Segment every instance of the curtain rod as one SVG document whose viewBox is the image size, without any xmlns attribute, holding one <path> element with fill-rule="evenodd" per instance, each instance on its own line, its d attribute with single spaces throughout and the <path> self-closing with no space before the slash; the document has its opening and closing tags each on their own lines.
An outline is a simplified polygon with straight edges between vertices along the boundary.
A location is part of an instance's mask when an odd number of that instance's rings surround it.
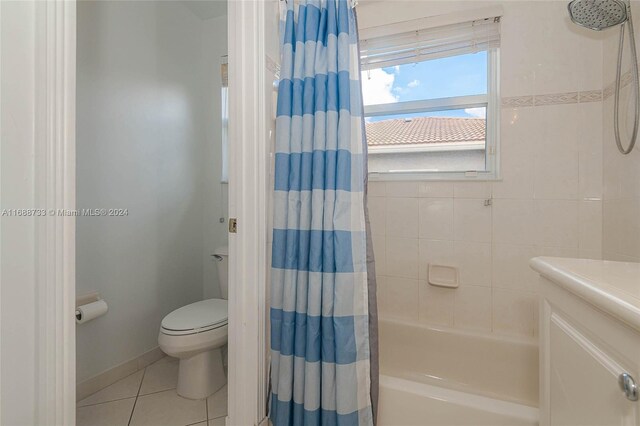
<svg viewBox="0 0 640 426">
<path fill-rule="evenodd" d="M 358 4 L 358 0 L 349 0 L 349 1 L 351 4 L 351 8 L 355 8 Z M 279 0 L 286 3 L 287 5 L 289 0 Z"/>
</svg>

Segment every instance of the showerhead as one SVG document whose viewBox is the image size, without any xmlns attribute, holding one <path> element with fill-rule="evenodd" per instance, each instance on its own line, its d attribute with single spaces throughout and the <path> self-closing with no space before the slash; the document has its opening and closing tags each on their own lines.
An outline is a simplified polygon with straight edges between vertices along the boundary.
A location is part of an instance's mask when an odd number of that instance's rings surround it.
<svg viewBox="0 0 640 426">
<path fill-rule="evenodd" d="M 570 16 L 573 22 L 581 26 L 598 31 L 606 29 L 623 23 L 627 21 L 627 8 L 624 2 L 620 0 L 574 0 L 569 3 L 568 8 Z"/>
</svg>

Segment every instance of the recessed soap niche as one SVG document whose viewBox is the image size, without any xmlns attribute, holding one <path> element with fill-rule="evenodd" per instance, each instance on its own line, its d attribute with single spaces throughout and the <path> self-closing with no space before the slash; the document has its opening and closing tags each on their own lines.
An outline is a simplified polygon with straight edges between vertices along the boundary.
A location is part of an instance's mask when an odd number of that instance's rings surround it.
<svg viewBox="0 0 640 426">
<path fill-rule="evenodd" d="M 428 269 L 428 283 L 433 286 L 449 288 L 457 288 L 459 285 L 459 272 L 457 267 L 441 265 L 429 264 Z"/>
</svg>

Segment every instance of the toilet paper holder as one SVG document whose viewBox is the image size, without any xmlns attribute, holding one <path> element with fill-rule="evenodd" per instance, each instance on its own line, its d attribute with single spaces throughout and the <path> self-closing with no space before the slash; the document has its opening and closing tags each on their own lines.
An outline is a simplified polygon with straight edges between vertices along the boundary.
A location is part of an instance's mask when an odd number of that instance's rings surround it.
<svg viewBox="0 0 640 426">
<path fill-rule="evenodd" d="M 108 304 L 102 299 L 98 293 L 92 293 L 87 295 L 79 297 L 76 300 L 75 316 L 77 324 L 82 324 L 104 315 L 108 312 Z"/>
<path fill-rule="evenodd" d="M 88 304 L 102 299 L 98 292 L 91 292 L 80 296 L 77 296 L 76 299 L 75 308 L 77 309 L 79 306 Z"/>
</svg>

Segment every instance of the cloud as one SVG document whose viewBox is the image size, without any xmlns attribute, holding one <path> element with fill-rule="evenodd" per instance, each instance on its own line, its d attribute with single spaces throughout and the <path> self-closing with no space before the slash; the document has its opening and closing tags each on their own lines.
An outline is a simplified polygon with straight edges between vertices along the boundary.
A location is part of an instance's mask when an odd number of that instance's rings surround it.
<svg viewBox="0 0 640 426">
<path fill-rule="evenodd" d="M 397 102 L 399 98 L 393 93 L 393 86 L 395 78 L 395 74 L 390 74 L 381 69 L 375 69 L 367 71 L 363 71 L 361 78 L 364 103 L 366 105 L 384 104 Z"/>
<path fill-rule="evenodd" d="M 467 108 L 465 109 L 465 113 L 476 118 L 486 118 L 486 112 L 484 107 L 478 107 L 474 108 Z"/>
<path fill-rule="evenodd" d="M 408 83 L 407 87 L 410 88 L 414 88 L 420 85 L 420 81 L 416 79 L 414 79 L 414 80 Z"/>
</svg>

